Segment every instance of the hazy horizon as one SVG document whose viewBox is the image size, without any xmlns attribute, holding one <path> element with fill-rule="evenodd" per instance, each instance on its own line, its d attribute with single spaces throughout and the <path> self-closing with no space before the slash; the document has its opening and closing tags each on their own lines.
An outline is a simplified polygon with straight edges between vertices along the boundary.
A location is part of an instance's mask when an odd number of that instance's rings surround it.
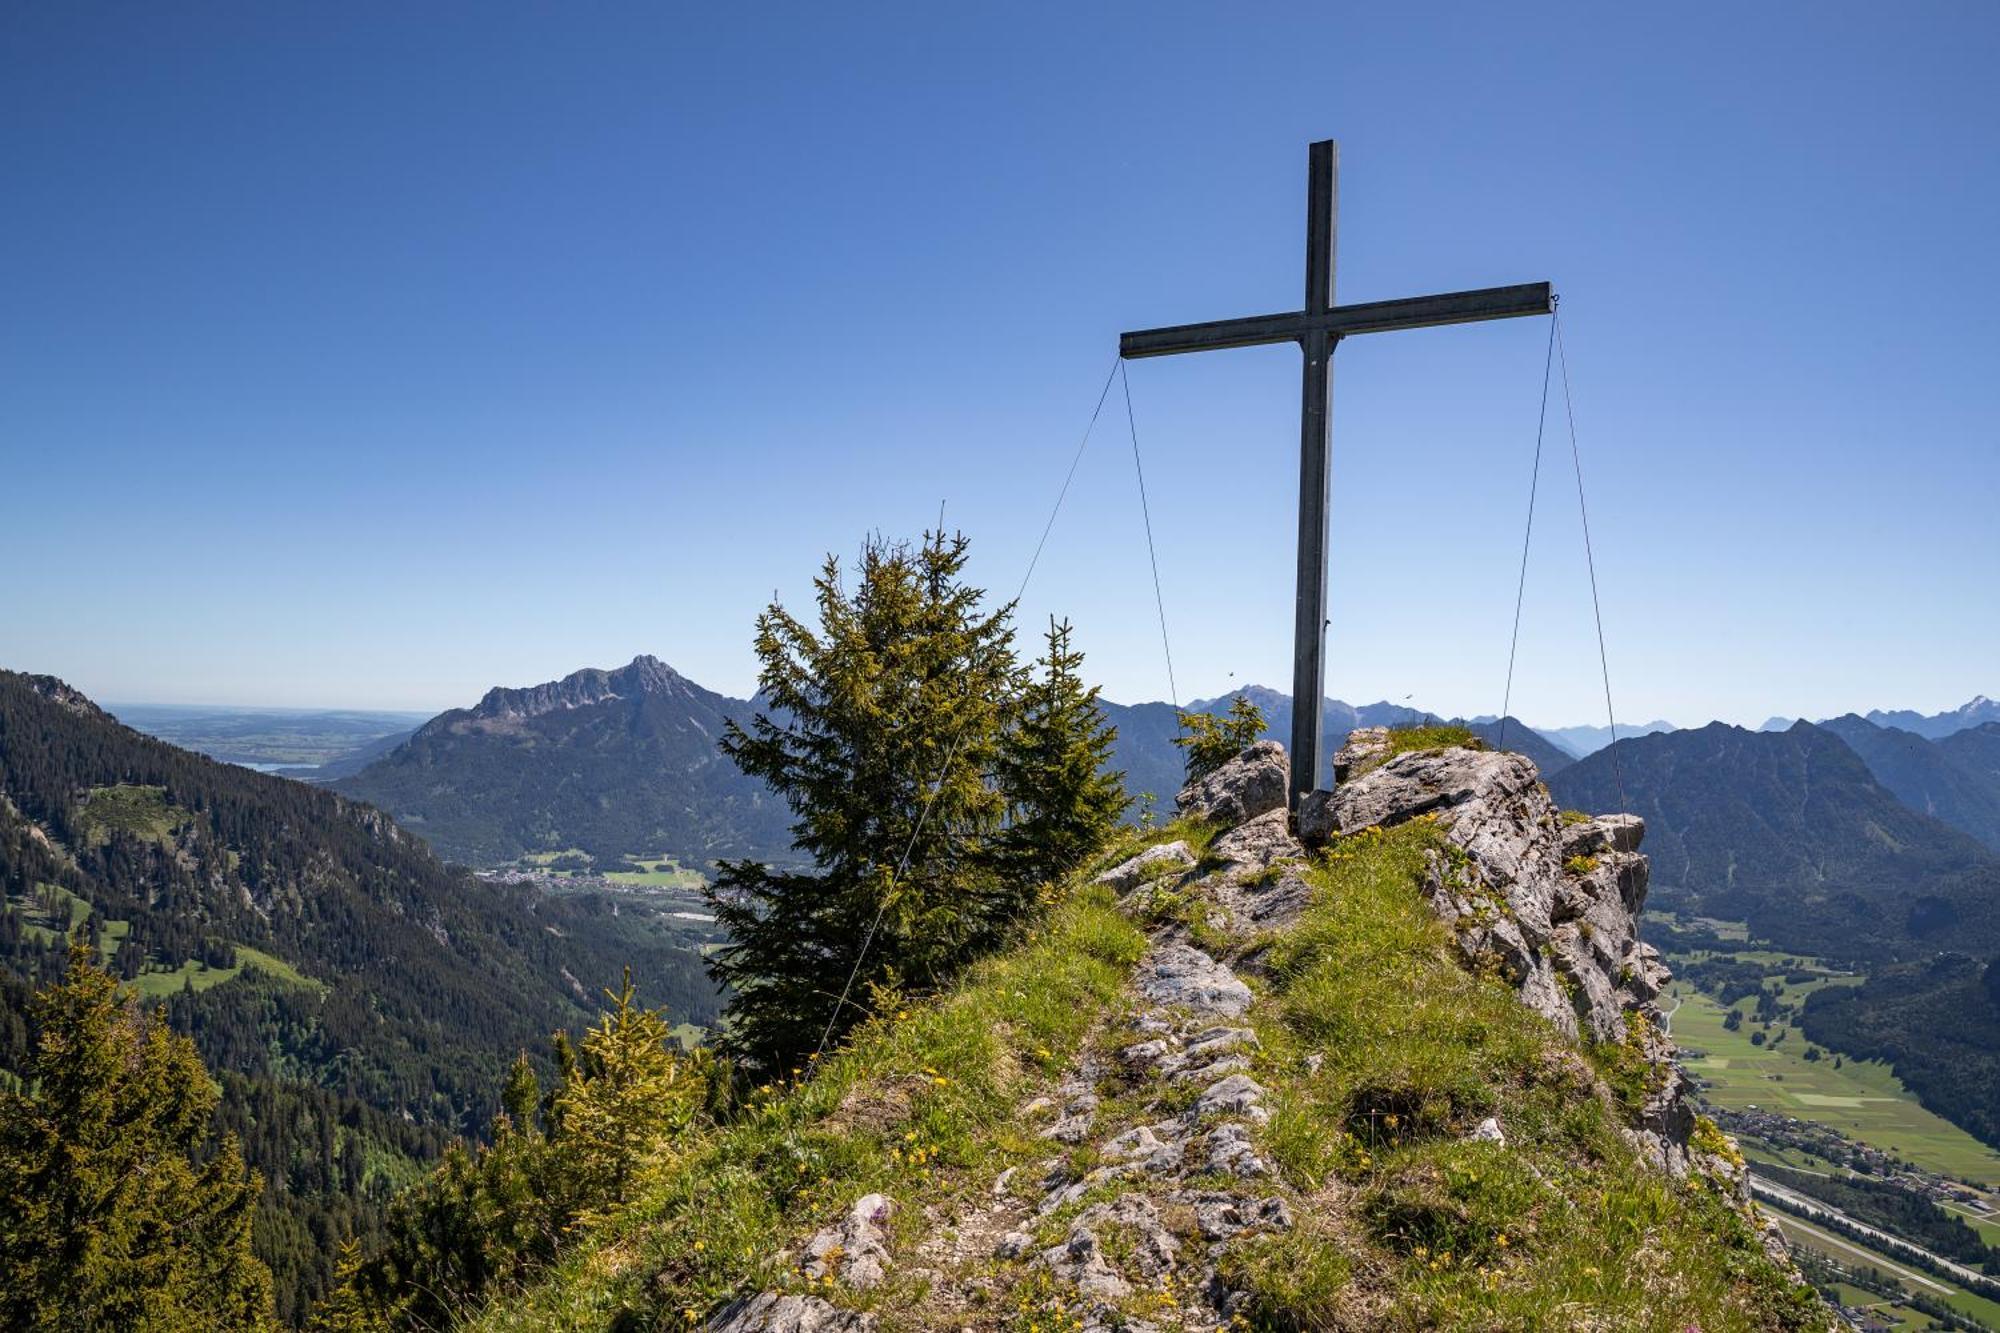
<svg viewBox="0 0 2000 1333">
<path fill-rule="evenodd" d="M 424 705 L 378 707 L 345 703 L 244 703 L 212 699 L 110 698 L 90 695 L 96 703 L 115 714 L 120 707 L 303 714 L 316 713 L 361 713 L 421 721 L 450 710 L 471 707 L 491 688 L 525 688 L 558 680 L 580 669 L 616 669 L 632 661 L 629 657 L 617 662 L 589 663 L 544 679 L 496 682 L 463 699 Z M 1802 715 L 1775 708 L 1755 717 L 1705 718 L 1698 721 L 1659 717 L 1618 717 L 1618 728 L 1645 727 L 1663 721 L 1682 730 L 1718 721 L 1753 730 L 1776 718 L 1797 719 Z M 1936 706 L 1872 702 L 1814 716 L 1824 719 L 1855 713 L 1912 711 L 1927 715 L 1949 712 L 1986 695 L 1977 694 Z M 1341 700 L 1354 707 L 1383 703 L 1396 704 L 1446 717 L 1481 717 L 1493 715 L 1492 710 L 1428 708 L 1424 701 L 1384 697 Z M 1516 708 L 1514 716 L 1539 731 L 1585 727 L 1602 728 L 1608 724 L 1604 717 L 1557 720 L 1522 717 Z M 1186 702 L 1224 698 L 1240 689 L 1268 689 L 1282 695 L 1290 691 L 1254 682 L 1246 685 L 1231 683 L 1222 689 L 1191 691 Z M 755 686 L 740 691 L 722 688 L 683 671 L 696 684 L 732 698 L 749 698 Z M 1108 701 L 1124 706 L 1171 703 L 1165 699 L 1120 699 L 1105 695 Z M 670 667 L 676 666 L 671 660 L 654 653 Z"/>
</svg>

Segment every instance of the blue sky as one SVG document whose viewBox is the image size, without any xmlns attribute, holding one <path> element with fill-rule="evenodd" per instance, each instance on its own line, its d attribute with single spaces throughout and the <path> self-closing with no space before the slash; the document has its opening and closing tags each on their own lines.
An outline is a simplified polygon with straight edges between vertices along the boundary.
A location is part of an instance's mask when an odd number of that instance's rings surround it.
<svg viewBox="0 0 2000 1333">
<path fill-rule="evenodd" d="M 432 708 L 652 651 L 718 690 L 752 687 L 751 620 L 773 591 L 798 603 L 821 555 L 946 519 L 974 537 L 978 578 L 1014 588 L 1124 329 L 1290 308 L 1299 301 L 1306 142 L 1342 140 L 1341 299 L 1362 300 L 1547 278 L 1560 289 L 1619 715 L 1686 722 L 1955 703 L 1999 688 L 2000 140 L 1994 135 L 2000 10 L 1990 5 L 1394 6 L 793 6 L 728 16 L 669 6 L 255 5 L 12 6 L 0 21 L 0 562 L 0 665 L 58 673 L 105 699 Z M 1547 325 L 1529 320 L 1354 339 L 1336 356 L 1331 693 L 1481 713 L 1499 705 Z M 1289 680 L 1299 358 L 1281 346 L 1134 363 L 1130 371 L 1181 694 Z M 1066 612 L 1112 698 L 1167 695 L 1123 409 L 1115 393 L 1022 607 L 1027 624 Z M 1557 418 L 1537 521 L 1514 710 L 1547 725 L 1602 719 L 1575 498 Z"/>
</svg>

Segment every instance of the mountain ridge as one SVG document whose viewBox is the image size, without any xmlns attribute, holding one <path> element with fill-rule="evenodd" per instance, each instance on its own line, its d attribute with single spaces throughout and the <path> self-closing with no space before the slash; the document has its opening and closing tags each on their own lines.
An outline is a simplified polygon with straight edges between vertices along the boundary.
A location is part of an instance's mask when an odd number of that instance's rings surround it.
<svg viewBox="0 0 2000 1333">
<path fill-rule="evenodd" d="M 449 1136 L 485 1124 L 496 1108 L 499 1080 L 519 1051 L 546 1052 L 549 1032 L 588 1019 L 596 996 L 630 963 L 649 997 L 700 1025 L 714 1022 L 718 1007 L 693 928 L 638 903 L 488 884 L 442 864 L 427 846 L 374 808 L 333 792 L 208 758 L 134 731 L 57 678 L 0 671 L 0 1068 L 17 1077 L 26 1067 L 32 990 L 61 972 L 71 937 L 92 944 L 132 997 L 162 1006 L 172 1028 L 191 1035 L 223 1093 L 220 1116 L 267 1182 L 255 1225 L 255 1246 L 277 1274 L 280 1315 L 292 1319 L 326 1285 L 339 1239 L 382 1226 L 382 1197 L 443 1149 Z"/>
<path fill-rule="evenodd" d="M 1962 948 L 2000 941 L 2000 904 L 1993 901 L 1988 879 L 2000 875 L 2000 859 L 1968 834 L 1907 806 L 1874 776 L 1858 754 L 1835 733 L 1801 721 L 1784 732 L 1757 732 L 1717 722 L 1706 727 L 1624 740 L 1552 776 L 1549 787 L 1568 806 L 1618 805 L 1621 792 L 1649 826 L 1655 884 L 1666 904 L 1732 920 L 1748 920 L 1761 935 L 1788 947 L 1829 957 L 1908 957 L 1966 930 Z"/>
<path fill-rule="evenodd" d="M 509 863 L 530 855 L 575 849 L 614 867 L 623 857 L 667 855 L 696 868 L 725 855 L 781 860 L 790 853 L 789 811 L 758 782 L 742 774 L 716 747 L 730 722 L 746 722 L 756 703 L 709 692 L 651 655 L 641 655 L 622 668 L 583 668 L 555 681 L 527 687 L 493 687 L 471 708 L 446 710 L 358 773 L 332 781 L 334 789 L 384 808 L 450 859 L 482 867 Z"/>
</svg>

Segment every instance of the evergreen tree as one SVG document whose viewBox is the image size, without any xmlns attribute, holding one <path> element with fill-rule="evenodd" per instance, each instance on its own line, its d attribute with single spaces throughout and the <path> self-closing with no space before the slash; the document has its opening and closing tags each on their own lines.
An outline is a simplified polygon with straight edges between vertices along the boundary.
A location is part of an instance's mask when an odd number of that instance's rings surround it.
<svg viewBox="0 0 2000 1333">
<path fill-rule="evenodd" d="M 1266 723 L 1262 710 L 1241 693 L 1234 697 L 1227 717 L 1218 717 L 1210 713 L 1181 711 L 1177 716 L 1182 732 L 1174 742 L 1184 750 L 1187 782 L 1194 783 L 1216 771 L 1255 742 L 1265 729 Z"/>
<path fill-rule="evenodd" d="M 982 592 L 963 581 L 967 539 L 936 533 L 916 547 L 871 539 L 861 551 L 856 589 L 846 590 L 839 561 L 830 556 L 816 580 L 817 631 L 774 603 L 759 617 L 756 645 L 766 706 L 746 730 L 732 724 L 721 747 L 745 772 L 763 779 L 794 811 L 793 840 L 812 868 L 778 868 L 751 861 L 724 862 L 707 897 L 732 941 L 709 960 L 713 975 L 734 990 L 725 1041 L 753 1067 L 783 1067 L 813 1048 L 829 1025 L 837 1036 L 863 1015 L 853 1000 L 878 986 L 934 988 L 971 957 L 997 943 L 1020 908 L 1020 890 L 1003 875 L 998 838 L 1008 802 L 991 781 L 1018 676 L 1008 606 L 983 611 Z M 858 963 L 848 1005 L 838 1001 Z"/>
<path fill-rule="evenodd" d="M 1105 770 L 1117 730 L 1107 724 L 1096 687 L 1084 687 L 1080 673 L 1084 655 L 1071 645 L 1072 625 L 1052 618 L 1046 635 L 1047 651 L 1021 693 L 1016 721 L 1006 736 L 998 763 L 999 783 L 1012 805 L 1006 843 L 1014 871 L 1030 884 L 1057 881 L 1087 860 L 1109 837 L 1129 802 L 1123 790 L 1123 773 Z"/>
<path fill-rule="evenodd" d="M 401 1194 L 390 1209 L 385 1247 L 364 1263 L 344 1255 L 340 1283 L 316 1311 L 316 1321 L 331 1330 L 446 1327 L 482 1301 L 501 1282 L 518 1278 L 557 1257 L 565 1239 L 593 1214 L 628 1198 L 634 1174 L 654 1155 L 671 1152 L 706 1100 L 706 1056 L 679 1057 L 665 1013 L 637 1005 L 629 973 L 598 1024 L 574 1043 L 557 1033 L 557 1082 L 545 1099 L 525 1055 L 508 1072 L 488 1145 L 453 1144 L 429 1179 Z"/>
<path fill-rule="evenodd" d="M 363 1262 L 359 1243 L 350 1236 L 340 1243 L 333 1272 L 334 1286 L 327 1298 L 314 1310 L 310 1327 L 314 1333 L 373 1333 L 387 1326 L 363 1295 L 356 1279 Z"/>
<path fill-rule="evenodd" d="M 563 1192 L 577 1200 L 579 1211 L 619 1199 L 646 1156 L 686 1128 L 703 1101 L 703 1052 L 683 1059 L 675 1054 L 673 1032 L 664 1013 L 637 1006 L 628 969 L 620 992 L 606 995 L 613 1005 L 581 1039 L 576 1060 L 567 1069 L 555 1100 L 562 1170 L 568 1175 Z M 516 1079 L 510 1079 L 509 1097 L 527 1103 L 534 1094 Z"/>
<path fill-rule="evenodd" d="M 190 1040 L 169 1031 L 157 1017 L 133 1011 L 85 941 L 71 947 L 64 980 L 38 993 L 32 1018 L 38 1034 L 29 1093 L 0 1093 L 0 1326 L 23 1330 L 261 1328 L 271 1323 L 272 1292 L 269 1272 L 251 1253 L 251 1226 L 262 1182 L 246 1168 L 234 1135 L 206 1154 L 218 1094 Z"/>
</svg>

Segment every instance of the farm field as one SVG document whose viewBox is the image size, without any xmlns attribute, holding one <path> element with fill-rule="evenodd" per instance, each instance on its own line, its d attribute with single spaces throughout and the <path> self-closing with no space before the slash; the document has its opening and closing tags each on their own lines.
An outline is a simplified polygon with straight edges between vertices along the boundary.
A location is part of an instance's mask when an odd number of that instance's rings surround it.
<svg viewBox="0 0 2000 1333">
<path fill-rule="evenodd" d="M 631 856 L 626 860 L 643 869 L 606 872 L 604 878 L 610 883 L 623 885 L 698 890 L 707 883 L 707 878 L 700 871 L 684 868 L 673 857 Z"/>
<path fill-rule="evenodd" d="M 1782 1019 L 1771 1024 L 1771 1038 L 1761 1047 L 1752 1041 L 1754 1000 L 1746 997 L 1731 1007 L 1745 1013 L 1741 1028 L 1732 1032 L 1723 1027 L 1727 1010 L 1710 997 L 1676 981 L 1668 1005 L 1678 1002 L 1671 1023 L 1673 1039 L 1683 1048 L 1685 1068 L 1702 1082 L 1704 1099 L 1730 1111 L 1757 1108 L 1816 1122 L 1932 1171 L 2000 1187 L 2000 1153 L 1921 1106 L 1884 1063 L 1851 1061 L 1823 1051 L 1817 1060 L 1805 1059 L 1809 1044 L 1800 1031 Z M 1786 1001 L 1798 999 L 1817 985 L 1845 983 L 1837 979 L 1787 987 Z"/>
</svg>

